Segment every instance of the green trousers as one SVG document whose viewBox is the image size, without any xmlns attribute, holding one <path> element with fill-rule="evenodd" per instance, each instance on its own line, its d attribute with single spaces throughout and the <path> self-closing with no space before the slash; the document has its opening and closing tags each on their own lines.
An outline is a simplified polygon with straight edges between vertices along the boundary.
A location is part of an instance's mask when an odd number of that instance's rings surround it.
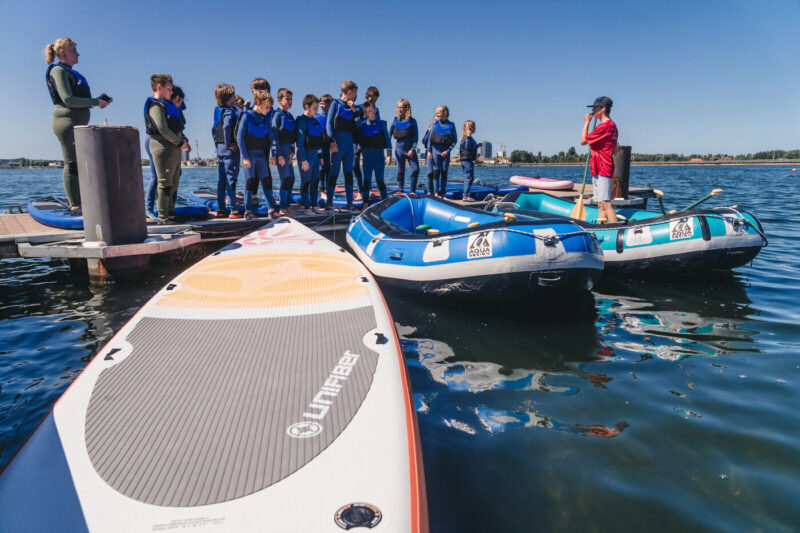
<svg viewBox="0 0 800 533">
<path fill-rule="evenodd" d="M 74 138 L 74 126 L 88 125 L 90 112 L 88 108 L 77 108 L 71 109 L 57 104 L 54 109 L 52 120 L 52 128 L 61 146 L 64 165 L 62 177 L 64 187 L 70 206 L 79 206 L 81 202 L 75 143 Z"/>
<path fill-rule="evenodd" d="M 157 136 L 151 136 L 149 147 L 153 158 L 153 164 L 157 179 L 157 188 L 156 203 L 159 219 L 164 219 L 175 215 L 175 204 L 181 172 L 181 153 L 180 149 Z"/>
</svg>

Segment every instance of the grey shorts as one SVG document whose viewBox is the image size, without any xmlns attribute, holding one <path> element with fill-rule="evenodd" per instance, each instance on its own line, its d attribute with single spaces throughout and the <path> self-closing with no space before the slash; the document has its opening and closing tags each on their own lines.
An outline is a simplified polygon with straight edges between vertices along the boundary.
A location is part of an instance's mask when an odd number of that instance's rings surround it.
<svg viewBox="0 0 800 533">
<path fill-rule="evenodd" d="M 611 200 L 610 192 L 611 184 L 611 178 L 603 176 L 592 176 L 593 196 L 593 202 L 598 203 Z"/>
</svg>

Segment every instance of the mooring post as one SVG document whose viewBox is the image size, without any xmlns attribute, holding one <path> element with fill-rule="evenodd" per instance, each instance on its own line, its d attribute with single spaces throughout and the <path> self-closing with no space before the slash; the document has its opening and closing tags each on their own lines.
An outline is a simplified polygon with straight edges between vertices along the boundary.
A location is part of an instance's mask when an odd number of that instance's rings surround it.
<svg viewBox="0 0 800 533">
<path fill-rule="evenodd" d="M 142 243 L 147 238 L 140 148 L 138 131 L 135 127 L 81 126 L 74 129 L 86 246 L 116 245 Z M 149 255 L 87 260 L 90 282 L 97 284 L 103 284 L 139 273 L 149 268 Z"/>
<path fill-rule="evenodd" d="M 630 167 L 632 149 L 631 146 L 625 146 L 617 145 L 614 150 L 612 155 L 615 167 L 614 175 L 612 176 L 611 189 L 611 199 L 618 198 L 628 199 L 629 189 Z"/>
</svg>

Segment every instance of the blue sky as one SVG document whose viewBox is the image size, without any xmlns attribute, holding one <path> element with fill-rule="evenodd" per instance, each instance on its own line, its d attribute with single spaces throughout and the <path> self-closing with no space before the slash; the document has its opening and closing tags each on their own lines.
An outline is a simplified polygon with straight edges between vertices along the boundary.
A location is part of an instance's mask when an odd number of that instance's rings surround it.
<svg viewBox="0 0 800 533">
<path fill-rule="evenodd" d="M 247 96 L 249 83 L 256 75 L 268 78 L 274 90 L 288 86 L 295 94 L 294 114 L 302 113 L 302 96 L 308 93 L 338 95 L 338 87 L 345 78 L 359 83 L 359 101 L 368 85 L 378 86 L 382 96 L 377 105 L 389 119 L 399 96 L 410 100 L 416 120 L 426 125 L 437 105 L 447 104 L 459 129 L 466 118 L 477 121 L 477 137 L 511 150 L 520 148 L 549 155 L 576 145 L 586 107 L 598 95 L 612 96 L 621 143 L 632 145 L 635 152 L 744 153 L 776 148 L 797 149 L 800 118 L 800 72 L 795 65 L 800 53 L 800 2 L 784 0 L 762 1 L 582 2 L 520 2 L 463 0 L 459 2 L 236 2 L 224 7 L 224 2 L 16 2 L 0 0 L 3 81 L 0 87 L 4 126 L 0 131 L 0 157 L 58 158 L 61 152 L 50 126 L 52 107 L 44 83 L 43 47 L 60 36 L 75 38 L 81 57 L 76 69 L 86 76 L 95 94 L 105 91 L 116 99 L 106 110 L 92 110 L 92 123 L 142 126 L 142 103 L 150 93 L 149 75 L 169 72 L 187 94 L 188 137 L 199 140 L 201 156 L 211 157 L 210 128 L 216 83 L 233 83 L 239 93 Z"/>
</svg>

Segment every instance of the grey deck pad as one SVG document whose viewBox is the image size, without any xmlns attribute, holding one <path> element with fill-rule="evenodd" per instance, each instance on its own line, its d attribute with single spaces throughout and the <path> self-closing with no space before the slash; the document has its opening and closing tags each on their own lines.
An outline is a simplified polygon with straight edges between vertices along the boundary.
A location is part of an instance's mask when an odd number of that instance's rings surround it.
<svg viewBox="0 0 800 533">
<path fill-rule="evenodd" d="M 91 395 L 86 418 L 86 446 L 94 468 L 109 485 L 124 495 L 149 504 L 179 507 L 212 504 L 235 499 L 267 487 L 295 472 L 332 443 L 355 415 L 371 385 L 378 355 L 363 344 L 363 336 L 376 326 L 372 307 L 308 316 L 227 320 L 182 320 L 144 317 L 126 339 L 134 348 L 127 358 L 101 373 Z M 315 436 L 301 439 L 288 436 L 287 427 L 309 419 L 304 413 L 320 413 L 309 406 L 347 351 L 359 355 L 336 397 L 325 396 L 332 404 L 324 418 L 317 421 L 323 430 Z"/>
</svg>

